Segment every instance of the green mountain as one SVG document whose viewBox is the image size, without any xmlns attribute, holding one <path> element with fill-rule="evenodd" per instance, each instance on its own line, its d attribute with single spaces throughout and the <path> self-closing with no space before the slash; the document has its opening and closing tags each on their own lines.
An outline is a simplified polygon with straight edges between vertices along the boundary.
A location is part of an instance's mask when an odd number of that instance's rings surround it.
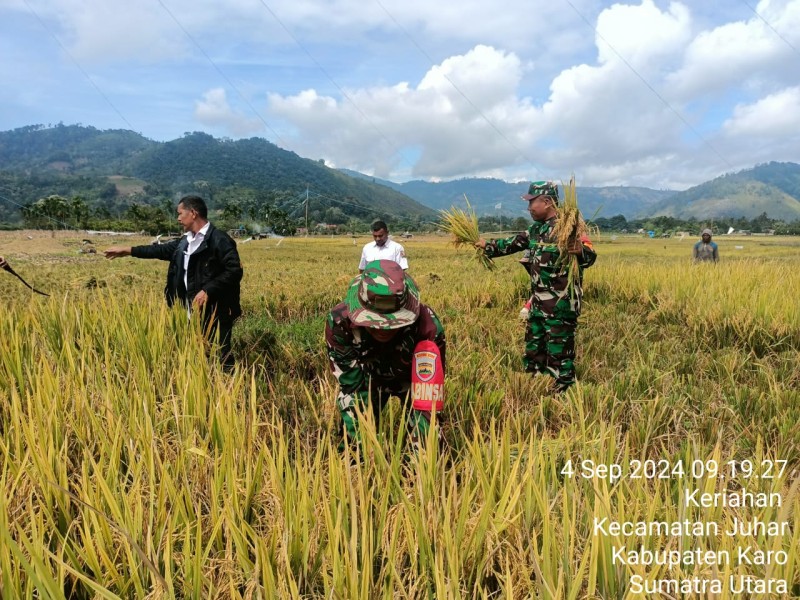
<svg viewBox="0 0 800 600">
<path fill-rule="evenodd" d="M 729 217 L 753 219 L 765 213 L 771 218 L 791 222 L 800 219 L 800 164 L 771 162 L 731 174 L 727 174 L 673 195 L 653 207 L 648 216 L 664 215 L 682 219 L 694 218 L 701 220 Z"/>
<path fill-rule="evenodd" d="M 33 125 L 7 131 L 0 132 L 0 170 L 36 172 L 57 172 L 84 175 L 104 175 L 129 174 L 130 162 L 143 151 L 158 144 L 136 133 L 125 130 L 98 130 L 90 126 L 59 124 L 53 127 Z"/>
<path fill-rule="evenodd" d="M 309 207 L 314 219 L 345 223 L 350 216 L 365 220 L 377 218 L 431 219 L 435 212 L 395 190 L 376 183 L 350 177 L 317 161 L 304 158 L 259 138 L 234 141 L 217 139 L 204 133 L 187 133 L 182 138 L 165 143 L 149 140 L 133 132 L 117 130 L 101 131 L 91 127 L 60 124 L 54 127 L 30 126 L 0 133 L 0 194 L 14 196 L 10 200 L 20 206 L 53 194 L 84 196 L 91 204 L 99 203 L 113 210 L 132 203 L 163 204 L 163 200 L 187 193 L 199 193 L 208 199 L 211 208 L 221 208 L 231 201 L 280 194 L 285 211 L 298 213 L 304 209 L 307 189 Z"/>
<path fill-rule="evenodd" d="M 800 219 L 800 164 L 771 162 L 732 174 L 728 174 L 681 192 L 637 187 L 579 187 L 577 191 L 579 204 L 586 218 L 624 215 L 628 220 L 659 216 L 703 220 L 727 217 L 753 219 L 765 213 L 771 218 L 792 222 Z M 477 214 L 500 214 L 508 216 L 526 215 L 525 205 L 517 200 L 527 187 L 527 183 L 510 183 L 495 179 L 463 179 L 445 182 L 412 181 L 400 184 L 368 177 L 348 170 L 350 175 L 369 179 L 400 191 L 421 203 L 439 210 L 462 204 L 466 195 Z"/>
<path fill-rule="evenodd" d="M 527 191 L 529 182 L 512 183 L 490 178 L 467 178 L 445 182 L 430 182 L 415 180 L 399 184 L 362 175 L 352 171 L 343 171 L 354 177 L 362 177 L 397 190 L 423 204 L 438 210 L 447 209 L 453 205 L 463 206 L 465 194 L 477 215 L 527 216 L 526 204 L 519 197 Z M 577 187 L 579 206 L 586 217 L 610 217 L 622 214 L 629 218 L 636 218 L 648 214 L 650 208 L 676 192 L 667 190 L 653 190 L 648 188 L 615 186 L 617 187 Z"/>
<path fill-rule="evenodd" d="M 346 223 L 351 217 L 364 221 L 379 218 L 419 222 L 436 218 L 436 211 L 463 204 L 465 195 L 479 215 L 526 216 L 525 204 L 518 199 L 527 190 L 527 182 L 513 183 L 487 178 L 468 178 L 445 182 L 411 181 L 399 184 L 350 171 L 330 169 L 322 161 L 308 160 L 260 138 L 233 141 L 195 132 L 169 142 L 156 142 L 127 130 L 99 130 L 89 126 L 59 124 L 55 126 L 34 125 L 0 133 L 0 222 L 19 222 L 21 207 L 53 194 L 69 197 L 81 196 L 92 210 L 102 209 L 112 215 L 123 214 L 133 203 L 164 207 L 184 193 L 198 193 L 208 199 L 211 208 L 230 210 L 233 203 L 241 207 L 241 214 L 255 214 L 265 203 L 276 206 L 295 219 L 303 217 L 307 207 L 311 222 Z M 727 217 L 753 219 L 763 214 L 790 222 L 800 219 L 800 164 L 772 162 L 721 177 L 681 192 L 634 187 L 578 187 L 578 201 L 586 218 L 623 215 L 629 219 L 660 216 L 700 220 Z"/>
</svg>

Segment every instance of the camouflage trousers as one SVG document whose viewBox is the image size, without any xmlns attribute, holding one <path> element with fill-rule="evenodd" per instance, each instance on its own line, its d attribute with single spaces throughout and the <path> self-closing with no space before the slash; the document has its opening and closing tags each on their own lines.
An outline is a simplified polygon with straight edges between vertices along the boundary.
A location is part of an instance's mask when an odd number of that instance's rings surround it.
<svg viewBox="0 0 800 600">
<path fill-rule="evenodd" d="M 406 423 L 407 434 L 414 445 L 418 445 L 426 439 L 431 426 L 431 412 L 412 409 L 409 390 L 393 390 L 382 387 L 373 387 L 368 395 L 346 395 L 340 394 L 338 402 L 342 423 L 345 442 L 353 444 L 359 444 L 361 439 L 359 431 L 358 416 L 356 406 L 363 416 L 371 412 L 375 425 L 376 433 L 379 429 L 381 412 L 392 395 L 400 398 L 408 412 Z"/>
<path fill-rule="evenodd" d="M 525 351 L 523 360 L 526 372 L 547 374 L 554 378 L 554 388 L 558 391 L 566 391 L 575 381 L 575 331 L 577 327 L 577 317 L 574 313 L 558 317 L 544 314 L 537 310 L 531 310 L 526 326 L 525 343 Z"/>
</svg>

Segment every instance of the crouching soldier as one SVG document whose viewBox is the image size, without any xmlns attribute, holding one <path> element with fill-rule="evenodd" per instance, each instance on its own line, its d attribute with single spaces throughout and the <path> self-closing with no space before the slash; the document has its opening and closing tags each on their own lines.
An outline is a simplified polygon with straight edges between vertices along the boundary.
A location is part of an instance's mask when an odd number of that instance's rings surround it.
<svg viewBox="0 0 800 600">
<path fill-rule="evenodd" d="M 524 365 L 527 372 L 549 374 L 553 379 L 553 391 L 565 392 L 575 381 L 575 331 L 581 310 L 582 294 L 581 282 L 583 269 L 593 265 L 597 257 L 588 236 L 574 242 L 568 253 L 578 256 L 579 273 L 575 276 L 573 293 L 569 288 L 569 266 L 560 257 L 560 253 L 552 234 L 558 218 L 558 188 L 552 181 L 538 181 L 530 185 L 528 194 L 521 197 L 528 202 L 528 210 L 534 222 L 526 231 L 506 239 L 481 240 L 474 245 L 485 249 L 487 256 L 494 257 L 529 251 L 529 261 L 525 266 L 531 277 L 531 299 L 527 305 Z"/>
<path fill-rule="evenodd" d="M 331 310 L 326 320 L 325 339 L 332 370 L 339 383 L 338 406 L 341 415 L 345 439 L 349 443 L 360 442 L 356 406 L 363 413 L 371 408 L 377 428 L 381 411 L 392 395 L 406 402 L 409 412 L 407 424 L 412 441 L 418 443 L 425 438 L 430 427 L 432 407 L 439 410 L 443 396 L 445 353 L 445 336 L 442 324 L 432 309 L 421 302 L 416 284 L 400 265 L 390 260 L 376 260 L 366 264 L 363 272 L 352 281 L 344 301 Z M 441 382 L 434 394 L 417 393 L 412 406 L 412 376 L 417 382 L 413 391 L 429 389 L 420 381 Z"/>
</svg>

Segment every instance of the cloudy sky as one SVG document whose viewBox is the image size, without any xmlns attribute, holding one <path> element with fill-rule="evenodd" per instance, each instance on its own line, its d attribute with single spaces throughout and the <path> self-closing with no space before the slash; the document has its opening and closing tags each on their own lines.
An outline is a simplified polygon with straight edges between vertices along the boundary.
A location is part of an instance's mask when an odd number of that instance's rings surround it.
<svg viewBox="0 0 800 600">
<path fill-rule="evenodd" d="M 262 137 L 302 156 L 399 182 L 411 179 L 442 180 L 476 176 L 512 181 L 548 178 L 562 180 L 574 173 L 580 185 L 639 185 L 680 190 L 714 177 L 771 160 L 800 162 L 800 0 L 646 0 L 615 3 L 592 0 L 93 0 L 0 0 L 0 131 L 31 124 L 81 123 L 103 129 L 130 129 L 162 142 L 196 130 L 222 138 Z"/>
</svg>

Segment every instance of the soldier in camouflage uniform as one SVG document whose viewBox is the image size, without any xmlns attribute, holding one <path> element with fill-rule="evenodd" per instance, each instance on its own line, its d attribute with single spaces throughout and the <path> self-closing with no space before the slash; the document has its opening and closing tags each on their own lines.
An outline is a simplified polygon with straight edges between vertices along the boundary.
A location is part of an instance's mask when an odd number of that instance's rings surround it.
<svg viewBox="0 0 800 600">
<path fill-rule="evenodd" d="M 556 185 L 548 180 L 531 183 L 527 194 L 521 197 L 528 202 L 528 209 L 535 223 L 526 231 L 506 239 L 481 240 L 475 245 L 483 248 L 489 257 L 503 256 L 519 252 L 530 251 L 530 267 L 532 299 L 526 325 L 524 365 L 527 372 L 548 374 L 554 378 L 553 386 L 556 392 L 563 392 L 574 383 L 575 333 L 582 300 L 581 277 L 577 278 L 572 295 L 568 287 L 568 271 L 566 266 L 558 264 L 559 252 L 551 235 L 557 219 L 558 190 Z M 595 262 L 596 256 L 589 238 L 585 237 L 574 243 L 569 252 L 578 256 L 580 273 Z"/>
<path fill-rule="evenodd" d="M 363 412 L 371 406 L 377 427 L 381 410 L 391 396 L 396 396 L 409 404 L 408 430 L 414 441 L 424 440 L 430 427 L 431 412 L 411 409 L 408 398 L 411 381 L 413 351 L 417 343 L 423 340 L 433 341 L 438 347 L 441 354 L 443 369 L 445 364 L 445 336 L 441 322 L 431 308 L 420 303 L 418 289 L 412 278 L 404 272 L 400 265 L 390 260 L 376 260 L 366 264 L 363 273 L 352 280 L 345 300 L 333 308 L 327 318 L 325 332 L 327 350 L 333 372 L 339 383 L 338 405 L 342 419 L 345 438 L 350 442 L 359 442 L 356 406 Z"/>
</svg>

